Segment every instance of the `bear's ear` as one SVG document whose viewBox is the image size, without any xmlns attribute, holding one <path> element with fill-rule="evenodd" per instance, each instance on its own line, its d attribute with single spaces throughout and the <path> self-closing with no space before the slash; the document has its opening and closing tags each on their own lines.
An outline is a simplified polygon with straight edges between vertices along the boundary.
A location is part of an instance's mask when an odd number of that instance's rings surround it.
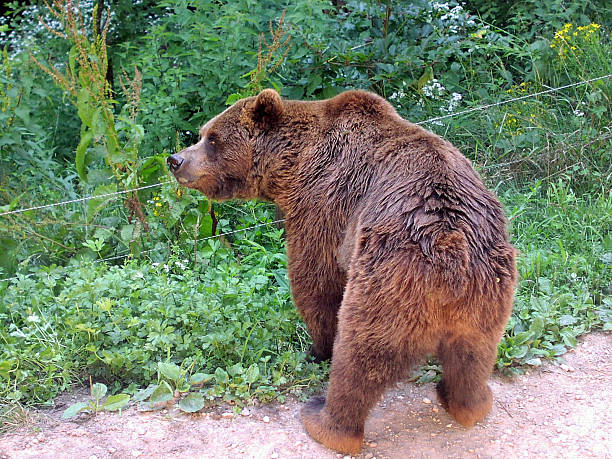
<svg viewBox="0 0 612 459">
<path fill-rule="evenodd" d="M 256 98 L 253 113 L 253 122 L 269 127 L 275 123 L 280 117 L 283 111 L 282 101 L 279 94 L 273 89 L 263 89 Z"/>
</svg>

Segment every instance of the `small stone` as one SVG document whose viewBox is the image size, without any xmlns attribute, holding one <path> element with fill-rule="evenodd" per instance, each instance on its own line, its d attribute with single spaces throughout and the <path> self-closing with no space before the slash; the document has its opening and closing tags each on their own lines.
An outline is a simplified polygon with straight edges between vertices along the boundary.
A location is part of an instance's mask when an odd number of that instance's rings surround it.
<svg viewBox="0 0 612 459">
<path fill-rule="evenodd" d="M 436 413 L 440 410 L 439 409 L 437 406 L 433 406 L 432 411 Z"/>
<path fill-rule="evenodd" d="M 452 424 L 448 424 L 447 423 L 446 428 L 452 428 Z"/>
<path fill-rule="evenodd" d="M 272 453 L 270 457 L 272 458 L 270 459 L 278 459 L 279 457 L 278 453 L 274 452 L 275 453 Z"/>
<path fill-rule="evenodd" d="M 244 416 L 249 416 L 251 414 L 249 409 L 245 407 L 241 412 L 241 415 Z"/>
<path fill-rule="evenodd" d="M 167 414 L 168 412 L 168 410 L 166 409 L 164 409 L 160 412 L 163 414 Z"/>
<path fill-rule="evenodd" d="M 97 456 L 96 455 L 93 455 L 89 456 L 89 459 L 97 459 Z"/>
<path fill-rule="evenodd" d="M 221 417 L 224 418 L 229 419 L 227 418 L 232 418 L 234 417 L 234 413 L 230 411 L 229 411 L 222 413 Z"/>
<path fill-rule="evenodd" d="M 270 422 L 270 418 L 268 416 L 264 416 L 262 420 L 264 423 L 268 423 Z"/>
<path fill-rule="evenodd" d="M 423 403 L 427 404 L 431 404 L 432 403 L 430 399 L 428 398 L 423 398 Z"/>
<path fill-rule="evenodd" d="M 142 455 L 142 452 L 138 450 L 132 450 L 131 454 L 133 458 L 134 457 L 138 457 Z"/>
<path fill-rule="evenodd" d="M 372 441 L 368 443 L 369 446 L 373 448 L 377 446 L 377 442 L 373 441 Z"/>
<path fill-rule="evenodd" d="M 351 456 L 347 455 L 342 458 L 344 459 L 351 459 Z"/>
<path fill-rule="evenodd" d="M 371 453 L 367 453 L 364 458 L 365 459 L 371 459 L 373 458 L 373 454 Z"/>
<path fill-rule="evenodd" d="M 109 449 L 108 447 L 108 451 L 111 455 L 112 454 L 116 452 L 116 449 L 112 447 L 110 447 Z"/>
<path fill-rule="evenodd" d="M 430 435 L 433 437 L 437 436 L 436 435 L 436 433 L 431 433 Z"/>
</svg>

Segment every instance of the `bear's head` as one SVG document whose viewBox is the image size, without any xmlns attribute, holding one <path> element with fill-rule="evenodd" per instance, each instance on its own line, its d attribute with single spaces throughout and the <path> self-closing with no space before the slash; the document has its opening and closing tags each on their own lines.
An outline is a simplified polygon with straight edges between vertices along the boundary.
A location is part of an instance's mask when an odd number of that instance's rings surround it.
<svg viewBox="0 0 612 459">
<path fill-rule="evenodd" d="M 261 157 L 266 154 L 266 143 L 261 140 L 279 121 L 283 114 L 283 103 L 278 93 L 271 89 L 265 89 L 258 96 L 240 100 L 205 124 L 199 131 L 200 139 L 197 143 L 169 157 L 167 161 L 171 171 L 181 185 L 199 190 L 209 198 L 220 200 L 235 198 L 250 199 L 258 197 L 261 193 L 259 189 L 261 178 Z"/>
</svg>

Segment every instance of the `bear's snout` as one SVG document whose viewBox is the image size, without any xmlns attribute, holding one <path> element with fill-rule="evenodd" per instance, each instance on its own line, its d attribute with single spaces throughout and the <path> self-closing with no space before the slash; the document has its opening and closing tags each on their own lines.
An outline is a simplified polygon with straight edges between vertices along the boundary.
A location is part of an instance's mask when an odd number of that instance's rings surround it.
<svg viewBox="0 0 612 459">
<path fill-rule="evenodd" d="M 167 158 L 167 163 L 172 173 L 175 173 L 180 167 L 183 163 L 184 162 L 184 158 L 177 154 L 173 154 Z"/>
</svg>

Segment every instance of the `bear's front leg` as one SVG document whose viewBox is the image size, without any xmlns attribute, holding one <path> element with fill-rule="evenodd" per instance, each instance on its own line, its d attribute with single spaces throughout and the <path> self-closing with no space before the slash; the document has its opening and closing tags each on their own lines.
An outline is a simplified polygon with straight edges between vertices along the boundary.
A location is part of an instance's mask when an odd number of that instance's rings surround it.
<svg viewBox="0 0 612 459">
<path fill-rule="evenodd" d="M 316 362 L 331 359 L 337 326 L 337 314 L 342 300 L 343 290 L 343 285 L 340 273 L 327 270 L 327 274 L 314 275 L 317 270 L 312 269 L 312 265 L 304 265 L 290 262 L 289 276 L 291 283 L 292 294 L 297 310 L 305 323 L 312 339 L 313 345 L 308 356 Z"/>
<path fill-rule="evenodd" d="M 316 361 L 329 360 L 332 356 L 340 306 L 346 282 L 346 275 L 333 259 L 324 251 L 326 247 L 316 243 L 314 235 L 304 235 L 295 230 L 287 232 L 287 251 L 289 262 L 289 281 L 291 285 L 291 294 L 297 310 L 304 321 L 312 339 L 313 345 L 309 353 L 311 358 Z M 308 245 L 304 241 L 311 241 Z"/>
</svg>

